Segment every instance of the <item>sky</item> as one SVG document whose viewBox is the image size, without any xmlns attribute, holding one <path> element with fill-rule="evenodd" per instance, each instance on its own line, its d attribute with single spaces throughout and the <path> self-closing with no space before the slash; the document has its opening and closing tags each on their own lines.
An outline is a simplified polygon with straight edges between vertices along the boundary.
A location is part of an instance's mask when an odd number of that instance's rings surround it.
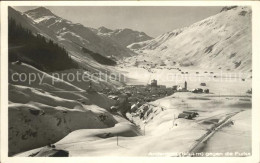
<svg viewBox="0 0 260 163">
<path fill-rule="evenodd" d="M 97 28 L 102 26 L 106 27 L 110 29 L 116 29 L 129 28 L 135 30 L 144 32 L 150 36 L 155 37 L 167 32 L 180 28 L 191 25 L 191 24 L 204 19 L 208 17 L 216 14 L 220 11 L 222 7 L 196 7 L 170 6 L 172 7 L 164 6 L 156 7 L 150 6 L 85 6 L 65 6 L 67 7 L 59 6 L 44 6 L 53 12 L 54 14 L 71 21 L 75 23 L 80 23 L 88 27 Z M 16 6 L 15 9 L 23 12 L 31 9 L 38 8 L 31 6 L 30 7 L 24 6 Z"/>
</svg>

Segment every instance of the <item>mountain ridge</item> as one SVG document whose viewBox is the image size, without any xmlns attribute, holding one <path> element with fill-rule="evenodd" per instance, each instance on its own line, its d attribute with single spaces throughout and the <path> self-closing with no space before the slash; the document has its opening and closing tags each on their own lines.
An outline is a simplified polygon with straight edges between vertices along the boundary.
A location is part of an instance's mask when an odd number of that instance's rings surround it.
<svg viewBox="0 0 260 163">
<path fill-rule="evenodd" d="M 144 32 L 142 32 L 127 28 L 119 29 L 114 29 L 116 30 L 109 29 L 103 26 L 102 26 L 95 30 L 94 30 L 99 36 L 103 37 L 107 37 L 112 39 L 123 46 L 126 47 L 131 44 L 134 43 L 145 41 L 153 39 L 154 38 L 149 36 Z"/>
<path fill-rule="evenodd" d="M 52 32 L 51 38 L 56 41 L 68 48 L 72 48 L 78 53 L 82 53 L 83 54 L 78 44 L 94 52 L 98 53 L 104 56 L 112 56 L 118 59 L 130 56 L 135 55 L 135 53 L 125 47 L 118 44 L 113 40 L 105 39 L 94 33 L 92 28 L 86 27 L 81 24 L 72 22 L 68 20 L 62 18 L 54 14 L 49 10 L 43 7 L 33 9 L 25 12 L 22 14 L 32 21 L 34 25 L 41 29 L 41 33 Z M 77 44 L 75 44 L 72 42 L 76 42 Z M 70 52 L 72 49 L 69 49 Z"/>
<path fill-rule="evenodd" d="M 144 60 L 144 59 L 156 61 L 160 64 L 162 62 L 168 65 L 174 65 L 176 64 L 182 66 L 198 66 L 204 68 L 209 68 L 231 70 L 235 70 L 250 71 L 252 63 L 251 30 L 251 8 L 245 7 L 233 7 L 205 19 L 183 28 L 174 30 L 161 35 L 156 38 L 149 41 L 134 43 L 127 47 L 140 55 L 138 60 Z"/>
<path fill-rule="evenodd" d="M 78 38 L 82 37 L 81 40 L 83 43 L 82 45 L 86 44 L 90 44 L 91 40 L 88 39 L 94 39 L 94 42 L 100 42 L 100 40 L 107 40 L 102 44 L 112 44 L 108 46 L 113 46 L 115 50 L 118 48 L 120 52 L 117 52 L 124 56 L 124 55 L 129 56 L 133 55 L 133 52 L 128 50 L 129 49 L 125 47 L 131 43 L 149 40 L 153 38 L 143 32 L 135 31 L 131 29 L 126 28 L 124 29 L 120 29 L 112 30 L 102 26 L 97 29 L 85 26 L 79 23 L 74 23 L 68 20 L 62 18 L 52 13 L 50 10 L 43 7 L 40 7 L 35 9 L 24 12 L 25 15 L 36 23 L 47 27 L 53 30 L 58 35 L 58 39 L 67 39 L 68 34 Z M 105 51 L 101 51 L 99 47 L 94 47 L 89 45 L 85 45 L 91 50 L 104 55 Z M 84 38 L 84 34 L 87 32 L 88 33 Z M 56 27 L 61 24 L 62 27 Z M 119 54 L 115 55 L 120 58 Z M 110 41 L 112 43 L 106 43 Z M 111 54 L 107 55 L 111 57 Z M 97 43 L 92 43 L 95 44 Z"/>
</svg>

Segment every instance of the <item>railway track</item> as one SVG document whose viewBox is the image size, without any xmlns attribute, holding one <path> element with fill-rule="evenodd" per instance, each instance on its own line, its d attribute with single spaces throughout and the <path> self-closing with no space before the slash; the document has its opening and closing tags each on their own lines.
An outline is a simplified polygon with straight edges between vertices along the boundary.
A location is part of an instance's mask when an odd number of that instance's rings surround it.
<svg viewBox="0 0 260 163">
<path fill-rule="evenodd" d="M 217 124 L 208 131 L 203 136 L 199 138 L 195 144 L 193 144 L 189 151 L 186 153 L 193 154 L 198 153 L 200 149 L 201 145 L 202 145 L 220 129 L 225 126 L 225 125 L 231 118 L 232 117 L 242 111 L 238 111 L 240 112 L 235 112 L 231 113 L 223 120 Z"/>
</svg>

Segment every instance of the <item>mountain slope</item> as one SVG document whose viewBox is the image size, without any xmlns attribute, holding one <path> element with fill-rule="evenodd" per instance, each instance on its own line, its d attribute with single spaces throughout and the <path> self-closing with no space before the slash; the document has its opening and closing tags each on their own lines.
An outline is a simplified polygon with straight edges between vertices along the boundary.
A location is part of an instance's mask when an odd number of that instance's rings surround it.
<svg viewBox="0 0 260 163">
<path fill-rule="evenodd" d="M 84 26 L 78 23 L 73 23 L 54 14 L 49 10 L 43 7 L 34 9 L 24 12 L 24 16 L 25 15 L 36 24 L 45 31 L 50 31 L 54 33 L 52 38 L 60 42 L 61 42 L 67 46 L 76 48 L 77 51 L 80 52 L 80 48 L 78 45 L 82 46 L 92 51 L 100 54 L 104 56 L 113 56 L 116 58 L 121 58 L 131 56 L 135 54 L 128 49 L 122 46 L 111 39 L 104 39 L 96 34 L 93 29 Z"/>
<path fill-rule="evenodd" d="M 134 51 L 144 55 L 138 56 L 139 60 L 143 60 L 145 59 L 159 63 L 163 63 L 167 65 L 196 66 L 203 68 L 214 68 L 229 70 L 235 70 L 250 71 L 252 62 L 251 55 L 252 55 L 251 38 L 251 9 L 246 7 L 234 7 L 227 10 L 224 10 L 217 14 L 201 21 L 193 24 L 191 26 L 169 32 L 162 35 L 152 40 L 139 43 L 135 43 L 127 46 Z"/>
<path fill-rule="evenodd" d="M 11 18 L 8 22 L 8 36 L 9 52 L 8 54 L 9 62 L 14 62 L 18 60 L 22 62 L 28 63 L 39 69 L 47 72 L 63 70 L 75 68 L 79 68 L 74 60 L 72 60 L 68 53 L 65 49 L 60 47 L 51 40 L 46 41 L 45 37 L 40 35 L 34 36 L 31 31 L 17 24 L 15 20 Z"/>
<path fill-rule="evenodd" d="M 97 92 L 88 92 L 83 89 L 88 87 L 87 86 L 80 88 L 80 85 L 74 82 L 68 82 L 54 77 L 33 67 L 23 63 L 22 64 L 10 63 L 9 66 L 9 106 L 8 110 L 9 120 L 9 155 L 11 155 L 27 150 L 40 147 L 58 141 L 72 131 L 77 129 L 96 128 L 105 128 L 114 126 L 117 122 L 113 117 L 106 109 L 113 105 L 114 101 L 102 94 Z M 42 82 L 38 79 L 31 83 L 29 83 L 29 79 L 25 81 L 11 80 L 14 73 L 15 74 L 22 74 L 22 73 L 27 75 L 32 74 L 36 74 L 42 77 Z M 100 119 L 100 115 L 104 115 L 107 117 L 105 121 Z M 57 81 L 54 84 L 53 81 Z"/>
<path fill-rule="evenodd" d="M 100 36 L 105 37 L 106 37 L 110 38 L 115 41 L 119 44 L 125 47 L 133 43 L 135 43 L 150 40 L 153 38 L 149 36 L 143 32 L 140 32 L 129 29 L 120 29 L 112 30 L 105 27 L 101 27 L 94 31 Z"/>
</svg>

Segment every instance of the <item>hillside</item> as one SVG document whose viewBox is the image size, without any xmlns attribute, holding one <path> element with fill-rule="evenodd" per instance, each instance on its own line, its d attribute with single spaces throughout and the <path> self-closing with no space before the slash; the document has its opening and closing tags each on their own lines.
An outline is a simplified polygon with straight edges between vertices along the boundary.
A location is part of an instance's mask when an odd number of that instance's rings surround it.
<svg viewBox="0 0 260 163">
<path fill-rule="evenodd" d="M 55 31 L 45 26 L 40 23 L 35 22 L 34 20 L 30 18 L 24 13 L 19 12 L 10 7 L 9 6 L 8 17 L 9 19 L 13 19 L 16 23 L 21 25 L 21 27 L 32 32 L 32 34 L 36 36 L 36 35 L 44 37 L 47 43 L 50 39 L 54 44 L 56 44 L 60 47 L 65 49 L 68 53 L 69 57 L 78 65 L 81 70 L 79 71 L 87 71 L 92 74 L 97 73 L 103 73 L 108 74 L 113 73 L 117 73 L 114 67 L 100 64 L 90 54 L 83 51 L 83 48 L 87 49 L 87 50 L 99 55 L 95 57 L 103 58 L 100 60 L 107 58 L 110 60 L 110 55 L 104 55 L 104 53 L 99 53 L 88 48 L 84 45 L 82 45 L 82 42 L 77 42 L 80 40 L 68 39 L 68 38 L 60 40 Z M 35 19 L 39 18 L 41 14 L 48 15 L 52 12 L 44 8 L 39 8 L 39 11 L 35 10 L 32 15 Z M 102 86 L 112 88 L 122 84 L 121 82 L 113 81 L 100 81 Z M 17 49 L 12 47 L 21 46 L 19 45 L 12 45 L 10 44 L 12 51 L 17 50 Z M 98 43 L 90 43 L 94 46 L 99 45 L 99 44 L 103 46 L 102 41 Z M 110 62 L 113 62 L 113 65 L 115 65 L 116 57 L 111 57 L 112 58 Z M 61 23 L 62 22 L 68 21 L 58 17 L 54 16 L 58 19 L 61 19 Z M 109 49 L 102 49 L 107 51 L 111 48 L 115 50 L 117 48 L 110 47 L 106 47 Z M 30 61 L 30 64 L 38 68 L 39 68 L 37 64 L 32 64 Z M 65 70 L 70 71 L 76 72 L 76 70 Z M 95 37 L 102 39 L 96 35 Z M 91 34 L 95 35 L 92 31 Z M 124 54 L 129 54 L 127 53 L 121 53 Z M 125 47 L 122 49 L 126 49 Z M 54 14 L 50 15 L 53 16 Z M 61 26 L 56 25 L 59 27 Z M 38 13 L 38 15 L 35 14 Z M 75 27 L 76 29 L 76 24 Z M 131 50 L 126 50 L 129 51 Z"/>
<path fill-rule="evenodd" d="M 178 66 L 194 66 L 202 68 L 229 70 L 233 70 L 247 72 L 251 71 L 252 60 L 251 33 L 251 15 L 252 17 L 251 9 L 246 7 L 233 7 L 233 8 L 222 10 L 219 14 L 215 15 L 184 28 L 171 31 L 151 40 L 132 44 L 127 47 L 140 54 L 137 59 L 134 57 L 128 61 L 132 62 L 141 61 L 145 60 L 152 63 L 165 65 Z"/>
<path fill-rule="evenodd" d="M 83 88 L 88 88 L 88 83 L 84 83 L 68 82 L 64 80 L 60 80 L 27 64 L 10 63 L 9 68 L 9 139 L 9 154 L 11 155 L 16 153 L 45 145 L 49 143 L 53 143 L 61 139 L 73 130 L 87 128 L 102 128 L 114 126 L 117 122 L 106 109 L 113 105 L 114 101 L 109 99 L 103 94 L 96 92 L 88 92 Z M 13 74 L 21 74 L 21 73 L 29 75 L 30 74 L 36 74 L 42 77 L 30 83 L 28 77 L 26 81 L 12 80 Z M 106 115 L 107 119 L 102 121 L 98 115 Z M 98 87 L 102 87 L 102 83 L 93 85 L 94 88 Z"/>
<path fill-rule="evenodd" d="M 82 51 L 85 53 L 89 53 L 87 54 L 91 55 L 92 58 L 99 63 L 105 65 L 109 65 L 113 66 L 116 65 L 116 62 L 112 59 L 101 55 L 97 53 L 95 53 L 85 48 L 82 48 Z"/>
<path fill-rule="evenodd" d="M 33 20 L 28 18 L 25 14 L 18 12 L 9 7 L 9 61 L 8 74 L 9 92 L 8 97 L 9 101 L 8 112 L 8 117 L 9 132 L 8 134 L 9 156 L 28 150 L 54 143 L 73 131 L 78 129 L 101 128 L 114 127 L 122 117 L 116 117 L 107 111 L 115 102 L 99 92 L 105 88 L 109 90 L 122 85 L 122 83 L 115 80 L 111 81 L 105 74 L 116 73 L 113 68 L 101 65 L 94 60 L 88 53 L 83 52 L 81 47 L 76 44 L 71 40 L 68 39 L 63 42 L 59 41 L 56 36 L 55 32 Z M 72 74 L 76 76 L 79 73 L 84 75 L 85 80 L 70 80 L 67 78 L 62 78 L 63 74 Z M 20 80 L 17 78 L 21 74 L 25 75 L 25 80 Z M 31 75 L 35 75 L 33 82 L 29 79 Z M 43 17 L 47 16 L 51 13 L 47 11 Z M 107 57 L 100 55 L 101 60 Z M 101 73 L 105 73 L 101 76 L 94 76 Z M 40 8 L 41 12 L 46 10 Z M 21 62 L 13 62 L 18 60 Z"/>
<path fill-rule="evenodd" d="M 73 157 L 108 156 L 177 157 L 192 156 L 199 157 L 203 154 L 223 154 L 240 152 L 238 156 L 252 156 L 252 68 L 251 9 L 247 7 L 232 7 L 223 7 L 220 13 L 186 27 L 165 33 L 156 38 L 152 38 L 142 32 L 135 31 L 131 29 L 119 29 L 113 30 L 103 27 L 95 29 L 61 18 L 48 9 L 41 7 L 21 13 L 9 7 L 9 21 L 8 106 L 8 155 L 18 157 L 55 157 L 60 156 Z"/>
<path fill-rule="evenodd" d="M 107 38 L 105 39 L 99 36 L 94 32 L 92 28 L 86 27 L 81 24 L 72 22 L 68 20 L 62 18 L 54 14 L 49 10 L 43 7 L 40 7 L 35 9 L 24 12 L 23 15 L 34 22 L 34 25 L 37 25 L 45 34 L 45 31 L 51 31 L 53 34 L 52 39 L 56 40 L 69 48 L 73 48 L 74 51 L 80 51 L 80 47 L 78 45 L 82 46 L 92 51 L 100 54 L 104 56 L 113 56 L 117 58 L 121 58 L 131 56 L 135 54 L 125 47 L 112 40 Z"/>
<path fill-rule="evenodd" d="M 55 43 L 51 40 L 46 41 L 45 37 L 40 35 L 34 36 L 31 31 L 22 27 L 21 24 L 17 24 L 15 20 L 11 18 L 8 22 L 8 36 L 9 52 L 8 54 L 9 58 L 9 62 L 13 62 L 18 61 L 27 63 L 34 66 L 43 71 L 49 72 L 70 69 L 74 68 L 78 68 L 77 62 L 73 61 L 66 50 Z"/>
</svg>

